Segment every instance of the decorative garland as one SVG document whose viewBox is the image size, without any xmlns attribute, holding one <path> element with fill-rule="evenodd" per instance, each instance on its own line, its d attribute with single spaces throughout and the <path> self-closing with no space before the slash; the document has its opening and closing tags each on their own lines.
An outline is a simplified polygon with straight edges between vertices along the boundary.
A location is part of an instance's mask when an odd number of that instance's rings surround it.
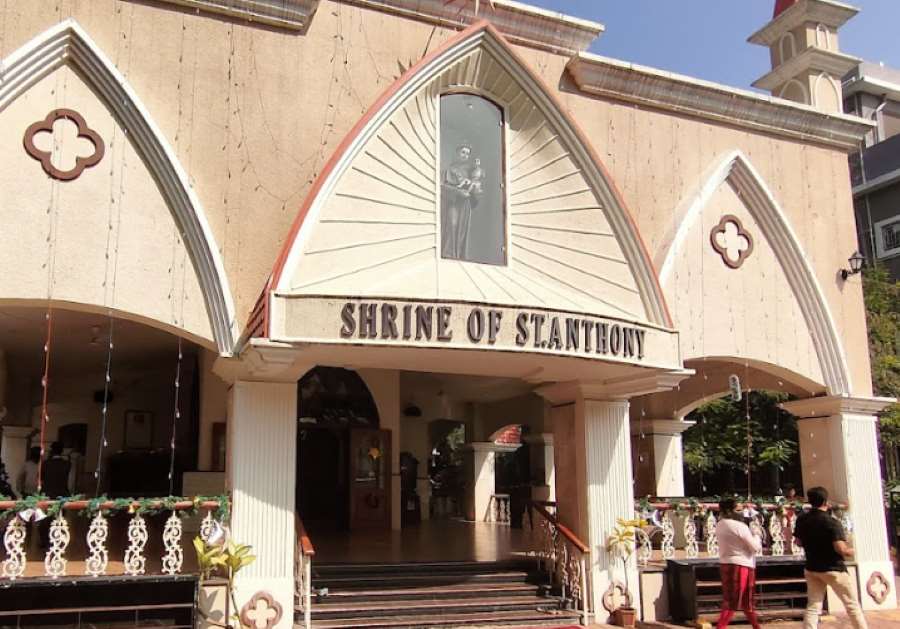
<svg viewBox="0 0 900 629">
<path fill-rule="evenodd" d="M 105 514 L 120 512 L 143 515 L 153 515 L 168 511 L 177 512 L 181 515 L 190 516 L 199 512 L 202 504 L 208 502 L 218 503 L 212 513 L 218 521 L 227 521 L 230 516 L 230 500 L 228 495 L 183 497 L 173 496 L 154 498 L 119 498 L 111 499 L 105 496 L 99 496 L 88 500 L 82 495 L 75 495 L 52 500 L 47 495 L 35 494 L 15 501 L 13 506 L 0 511 L 0 523 L 11 516 L 18 516 L 22 511 L 39 509 L 43 503 L 46 507 L 46 514 L 51 517 L 58 515 L 69 503 L 86 502 L 86 506 L 80 510 L 79 515 L 92 516 L 101 511 Z M 0 495 L 0 502 L 10 502 L 6 497 Z M 189 507 L 179 507 L 185 503 L 190 503 Z"/>
</svg>

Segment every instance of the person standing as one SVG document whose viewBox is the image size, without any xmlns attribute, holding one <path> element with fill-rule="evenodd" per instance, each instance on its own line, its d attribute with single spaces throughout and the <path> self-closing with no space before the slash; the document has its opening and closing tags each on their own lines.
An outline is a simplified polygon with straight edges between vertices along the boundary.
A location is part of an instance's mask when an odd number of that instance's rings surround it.
<svg viewBox="0 0 900 629">
<path fill-rule="evenodd" d="M 17 484 L 20 496 L 25 497 L 37 494 L 37 485 L 38 469 L 41 455 L 41 451 L 40 447 L 36 446 L 30 448 L 26 461 L 20 474 L 17 480 Z"/>
<path fill-rule="evenodd" d="M 798 517 L 793 537 L 803 546 L 806 555 L 805 568 L 808 602 L 804 618 L 804 629 L 814 629 L 818 626 L 827 587 L 831 587 L 841 600 L 855 629 L 867 629 L 867 624 L 857 598 L 854 583 L 847 571 L 844 560 L 854 557 L 854 550 L 848 545 L 845 532 L 840 522 L 828 513 L 828 491 L 822 487 L 812 487 L 806 494 L 812 509 Z"/>
<path fill-rule="evenodd" d="M 65 497 L 71 494 L 70 479 L 71 463 L 63 454 L 63 447 L 61 442 L 57 441 L 51 445 L 50 456 L 44 463 L 42 473 L 42 492 L 51 498 Z"/>
<path fill-rule="evenodd" d="M 737 611 L 742 611 L 754 629 L 760 628 L 754 604 L 756 553 L 762 549 L 761 537 L 753 533 L 737 511 L 736 501 L 732 498 L 724 498 L 719 502 L 720 518 L 716 526 L 716 533 L 719 545 L 719 558 L 723 600 L 721 612 L 717 624 L 717 629 L 726 628 Z"/>
</svg>

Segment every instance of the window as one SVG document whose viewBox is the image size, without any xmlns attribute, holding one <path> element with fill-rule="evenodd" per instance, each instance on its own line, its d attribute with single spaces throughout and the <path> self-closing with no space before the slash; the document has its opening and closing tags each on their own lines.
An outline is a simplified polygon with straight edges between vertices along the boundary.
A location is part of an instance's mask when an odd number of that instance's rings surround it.
<svg viewBox="0 0 900 629">
<path fill-rule="evenodd" d="M 451 94 L 440 97 L 440 183 L 441 254 L 443 258 L 480 263 L 501 265 L 506 263 L 504 162 L 503 139 L 503 114 L 500 108 L 487 99 L 471 94 Z"/>
<path fill-rule="evenodd" d="M 878 258 L 888 257 L 900 254 L 900 216 L 896 216 L 889 219 L 877 222 L 875 224 L 876 253 Z"/>
</svg>

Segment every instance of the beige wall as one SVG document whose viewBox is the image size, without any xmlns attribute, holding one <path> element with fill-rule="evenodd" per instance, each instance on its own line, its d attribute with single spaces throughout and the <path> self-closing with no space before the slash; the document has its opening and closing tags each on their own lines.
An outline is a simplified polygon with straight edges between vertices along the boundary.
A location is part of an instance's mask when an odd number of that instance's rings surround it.
<svg viewBox="0 0 900 629">
<path fill-rule="evenodd" d="M 0 113 L 0 154 L 3 160 L 0 183 L 4 191 L 0 209 L 0 223 L 7 227 L 0 252 L 1 268 L 16 270 L 0 276 L 0 297 L 26 303 L 48 298 L 116 309 L 126 317 L 142 319 L 160 328 L 182 328 L 195 340 L 212 345 L 212 331 L 200 287 L 184 242 L 152 175 L 137 153 L 127 133 L 79 76 L 65 66 L 42 79 Z M 103 139 L 107 149 L 101 162 L 73 181 L 61 182 L 49 179 L 38 162 L 22 149 L 24 130 L 57 107 L 76 109 Z M 65 170 L 73 167 L 76 156 L 90 155 L 94 149 L 90 142 L 76 139 L 75 125 L 60 120 L 52 137 L 58 144 L 54 150 L 49 132 L 37 135 L 35 142 L 39 149 L 55 151 L 54 163 Z"/>
<path fill-rule="evenodd" d="M 445 29 L 343 4 L 323 1 L 306 34 L 300 35 L 137 2 L 62 0 L 56 13 L 27 2 L 8 7 L 2 49 L 8 53 L 64 17 L 75 17 L 124 74 L 174 148 L 205 209 L 234 293 L 238 320 L 242 323 L 264 284 L 297 209 L 314 179 L 343 136 L 398 74 L 398 65 L 407 66 L 451 36 Z M 768 184 L 795 231 L 824 294 L 847 354 L 855 394 L 870 392 L 862 302 L 858 279 L 843 284 L 836 275 L 856 246 L 846 155 L 833 150 L 576 93 L 564 72 L 566 58 L 519 47 L 525 59 L 575 117 L 603 161 L 635 219 L 652 258 L 665 246 L 675 212 L 703 183 L 705 172 L 729 151 L 742 150 Z M 24 225 L 36 248 L 47 233 L 41 203 L 50 198 L 42 174 L 21 150 L 18 129 L 35 116 L 27 111 L 71 103 L 90 108 L 74 80 L 65 91 L 48 92 L 49 82 L 0 113 L 7 141 L 4 172 L 28 172 L 34 181 L 30 219 L 11 214 L 7 220 Z M 75 292 L 71 297 L 95 303 L 103 298 L 92 285 L 80 287 L 78 282 L 97 281 L 103 274 L 102 258 L 77 270 L 58 267 L 58 284 Z M 81 192 L 80 198 L 92 198 L 98 224 L 69 227 L 85 243 L 102 242 L 108 180 Z M 167 290 L 151 299 L 138 295 L 125 307 L 167 322 L 173 306 Z M 126 177 L 126 193 L 153 207 L 152 186 L 138 174 Z M 736 353 L 767 345 L 766 331 L 750 329 L 732 339 Z M 166 286 L 168 264 L 154 270 L 135 268 L 122 274 L 148 278 L 143 290 Z M 805 375 L 816 375 L 807 345 L 789 357 Z M 172 255 L 172 230 L 146 228 L 141 232 L 163 240 L 153 246 Z M 188 310 L 185 326 L 208 339 L 199 310 Z M 746 270 L 741 280 L 756 292 L 765 291 L 767 279 Z M 667 297 L 674 316 L 683 300 L 697 300 L 699 296 L 668 291 Z M 681 346 L 686 349 L 703 344 L 685 328 Z M 188 303 L 199 304 L 187 274 Z M 62 187 L 74 199 L 80 180 Z M 105 163 L 90 173 L 98 179 L 111 165 Z M 138 169 L 134 160 L 125 158 L 130 168 Z M 88 111 L 102 118 L 94 105 Z M 0 211 L 13 212 L 5 202 Z"/>
</svg>

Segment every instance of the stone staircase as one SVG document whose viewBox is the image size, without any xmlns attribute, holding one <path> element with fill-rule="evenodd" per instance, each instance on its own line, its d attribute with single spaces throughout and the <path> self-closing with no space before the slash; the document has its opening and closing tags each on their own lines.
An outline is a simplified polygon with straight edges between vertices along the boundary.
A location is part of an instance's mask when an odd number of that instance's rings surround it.
<svg viewBox="0 0 900 629">
<path fill-rule="evenodd" d="M 535 572 L 533 561 L 514 560 L 495 562 L 455 562 L 376 564 L 313 564 L 313 603 L 311 607 L 312 626 L 316 629 L 344 627 L 412 627 L 444 628 L 483 625 L 560 627 L 580 624 L 581 618 L 577 611 L 564 609 L 562 600 L 548 592 L 546 577 Z M 300 624 L 303 616 L 295 609 L 295 617 Z"/>
</svg>

